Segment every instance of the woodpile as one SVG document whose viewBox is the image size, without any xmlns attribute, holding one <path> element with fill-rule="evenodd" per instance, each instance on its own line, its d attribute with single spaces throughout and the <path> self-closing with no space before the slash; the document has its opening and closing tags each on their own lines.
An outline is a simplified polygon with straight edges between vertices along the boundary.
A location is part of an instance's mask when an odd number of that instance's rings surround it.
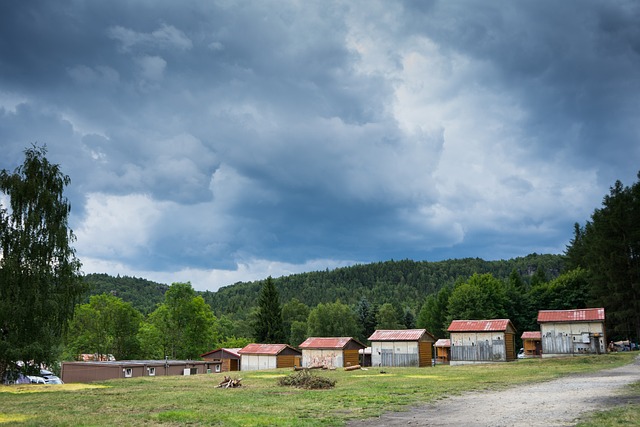
<svg viewBox="0 0 640 427">
<path fill-rule="evenodd" d="M 224 380 L 223 381 L 219 383 L 218 388 L 233 388 L 240 387 L 241 385 L 241 378 L 232 378 L 228 376 L 224 376 Z"/>
</svg>

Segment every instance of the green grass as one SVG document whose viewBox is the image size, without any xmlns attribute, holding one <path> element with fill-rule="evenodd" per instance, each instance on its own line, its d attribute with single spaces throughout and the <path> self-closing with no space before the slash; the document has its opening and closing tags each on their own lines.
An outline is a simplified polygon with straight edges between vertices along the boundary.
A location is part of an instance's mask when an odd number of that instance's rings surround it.
<svg viewBox="0 0 640 427">
<path fill-rule="evenodd" d="M 0 425 L 41 426 L 105 426 L 117 425 L 140 426 L 156 425 L 171 426 L 194 425 L 227 426 L 340 426 L 348 419 L 378 416 L 383 412 L 407 409 L 407 405 L 430 402 L 472 390 L 498 389 L 514 385 L 551 379 L 568 374 L 616 367 L 631 362 L 634 353 L 618 353 L 609 355 L 559 359 L 530 359 L 504 364 L 465 366 L 441 366 L 422 368 L 384 368 L 385 374 L 381 374 L 379 368 L 347 372 L 342 370 L 317 372 L 337 381 L 335 388 L 327 390 L 304 390 L 277 385 L 278 378 L 291 374 L 290 370 L 239 372 L 233 376 L 243 377 L 241 388 L 223 389 L 216 387 L 222 378 L 222 374 L 125 379 L 100 382 L 101 388 L 80 387 L 76 385 L 48 386 L 39 385 L 0 387 Z M 639 411 L 637 407 L 629 409 L 627 425 L 639 422 Z"/>
</svg>

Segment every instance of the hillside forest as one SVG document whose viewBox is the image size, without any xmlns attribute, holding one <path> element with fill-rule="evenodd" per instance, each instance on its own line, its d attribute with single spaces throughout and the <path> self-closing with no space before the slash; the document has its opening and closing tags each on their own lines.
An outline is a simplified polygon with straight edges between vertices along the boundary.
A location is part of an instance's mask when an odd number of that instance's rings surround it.
<svg viewBox="0 0 640 427">
<path fill-rule="evenodd" d="M 538 310 L 605 307 L 607 320 L 607 335 L 610 340 L 629 339 L 637 342 L 640 331 L 640 182 L 628 188 L 617 181 L 586 225 L 574 224 L 574 236 L 564 254 L 534 254 L 509 260 L 487 261 L 476 258 L 437 261 L 395 260 L 299 274 L 253 282 L 237 283 L 214 291 L 197 292 L 189 283 L 159 284 L 140 278 L 90 274 L 83 276 L 88 292 L 83 303 L 78 305 L 65 342 L 64 358 L 73 359 L 81 353 L 113 354 L 118 359 L 151 358 L 198 358 L 200 354 L 218 347 L 241 347 L 250 342 L 283 342 L 296 346 L 309 336 L 352 336 L 365 343 L 374 329 L 425 328 L 437 338 L 447 337 L 447 327 L 452 319 L 511 319 L 519 333 L 539 329 L 536 321 Z"/>
</svg>

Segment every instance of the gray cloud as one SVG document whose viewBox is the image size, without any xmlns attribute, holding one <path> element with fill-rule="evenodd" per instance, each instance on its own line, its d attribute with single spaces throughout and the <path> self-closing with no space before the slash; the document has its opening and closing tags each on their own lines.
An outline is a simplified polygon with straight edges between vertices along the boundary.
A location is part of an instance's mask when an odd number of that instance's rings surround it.
<svg viewBox="0 0 640 427">
<path fill-rule="evenodd" d="M 277 4 L 190 1 L 180 5 L 166 1 L 93 3 L 32 1 L 0 3 L 0 167 L 12 169 L 21 161 L 22 150 L 32 142 L 47 143 L 51 157 L 72 177 L 73 228 L 78 232 L 78 250 L 86 269 L 158 278 L 192 280 L 198 288 L 214 288 L 232 281 L 391 258 L 437 259 L 468 256 L 492 259 L 563 250 L 571 236 L 573 223 L 585 221 L 616 178 L 631 183 L 637 171 L 640 49 L 639 8 L 634 2 L 527 2 L 523 3 L 381 2 L 284 2 Z"/>
</svg>

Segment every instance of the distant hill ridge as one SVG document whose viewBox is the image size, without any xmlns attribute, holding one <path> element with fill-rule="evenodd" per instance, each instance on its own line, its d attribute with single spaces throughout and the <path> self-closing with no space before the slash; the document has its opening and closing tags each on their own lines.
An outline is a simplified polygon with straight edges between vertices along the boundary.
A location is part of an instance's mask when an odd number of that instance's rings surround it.
<svg viewBox="0 0 640 427">
<path fill-rule="evenodd" d="M 295 274 L 274 279 L 282 304 L 295 297 L 310 307 L 338 300 L 347 304 L 355 304 L 363 297 L 375 304 L 392 303 L 417 310 L 427 295 L 438 291 L 443 286 L 466 280 L 475 273 L 490 273 L 496 278 L 506 280 L 515 269 L 527 283 L 538 269 L 542 269 L 547 280 L 555 279 L 563 270 L 563 255 L 534 254 L 508 260 L 488 261 L 477 258 L 455 259 L 435 262 L 406 260 L 378 262 L 328 270 Z M 89 295 L 110 293 L 128 302 L 145 314 L 151 312 L 163 299 L 168 286 L 140 278 L 121 276 L 115 277 L 104 274 L 87 274 L 84 278 L 89 285 Z M 262 281 L 242 282 L 220 288 L 217 292 L 198 292 L 213 309 L 216 315 L 247 312 L 256 305 Z"/>
</svg>

